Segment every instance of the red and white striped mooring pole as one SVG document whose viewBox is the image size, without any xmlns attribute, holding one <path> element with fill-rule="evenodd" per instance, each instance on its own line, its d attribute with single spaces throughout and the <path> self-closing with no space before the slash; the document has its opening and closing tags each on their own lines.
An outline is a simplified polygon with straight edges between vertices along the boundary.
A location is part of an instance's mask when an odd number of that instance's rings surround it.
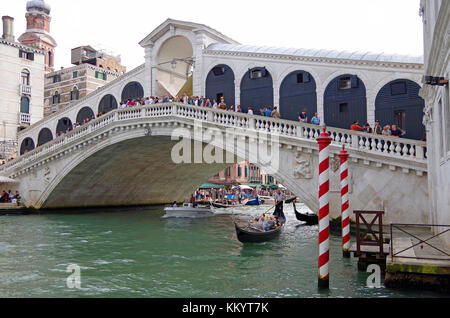
<svg viewBox="0 0 450 318">
<path fill-rule="evenodd" d="M 350 233 L 349 210 L 348 185 L 348 165 L 347 161 L 349 156 L 348 152 L 345 149 L 344 145 L 339 155 L 340 159 L 340 168 L 341 190 L 341 205 L 342 217 L 341 215 L 342 223 L 342 239 L 343 257 L 350 257 Z"/>
<path fill-rule="evenodd" d="M 324 126 L 323 131 L 317 139 L 319 146 L 319 265 L 318 263 L 319 269 L 318 286 L 324 288 L 329 288 L 329 270 L 328 266 L 329 260 L 329 200 L 328 196 L 329 190 L 329 147 L 331 139 Z"/>
</svg>

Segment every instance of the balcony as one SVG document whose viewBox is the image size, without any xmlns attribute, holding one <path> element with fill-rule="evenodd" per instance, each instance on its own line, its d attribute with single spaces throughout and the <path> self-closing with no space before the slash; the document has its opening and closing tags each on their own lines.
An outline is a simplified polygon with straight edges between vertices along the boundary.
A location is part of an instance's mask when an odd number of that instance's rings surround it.
<svg viewBox="0 0 450 318">
<path fill-rule="evenodd" d="M 25 124 L 30 125 L 31 123 L 31 115 L 27 113 L 20 113 L 19 118 L 19 123 L 21 124 Z"/>
<path fill-rule="evenodd" d="M 19 84 L 19 94 L 22 95 L 31 95 L 31 86 L 27 85 L 25 85 L 21 84 L 20 86 Z"/>
</svg>

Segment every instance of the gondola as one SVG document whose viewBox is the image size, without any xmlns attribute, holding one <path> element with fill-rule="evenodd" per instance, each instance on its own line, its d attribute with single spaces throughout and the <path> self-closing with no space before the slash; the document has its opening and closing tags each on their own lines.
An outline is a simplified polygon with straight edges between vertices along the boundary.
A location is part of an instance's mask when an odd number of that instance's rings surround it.
<svg viewBox="0 0 450 318">
<path fill-rule="evenodd" d="M 241 227 L 234 221 L 237 236 L 238 240 L 243 243 L 250 243 L 248 242 L 256 243 L 265 242 L 273 239 L 278 237 L 284 227 L 284 223 L 278 228 L 274 230 L 266 231 L 259 231 L 255 229 L 251 229 L 247 228 L 245 229 Z"/>
<path fill-rule="evenodd" d="M 318 224 L 318 217 L 316 214 L 312 213 L 301 213 L 296 210 L 295 202 L 291 202 L 293 203 L 294 210 L 297 220 L 301 221 L 306 222 L 306 225 L 314 225 Z"/>
</svg>

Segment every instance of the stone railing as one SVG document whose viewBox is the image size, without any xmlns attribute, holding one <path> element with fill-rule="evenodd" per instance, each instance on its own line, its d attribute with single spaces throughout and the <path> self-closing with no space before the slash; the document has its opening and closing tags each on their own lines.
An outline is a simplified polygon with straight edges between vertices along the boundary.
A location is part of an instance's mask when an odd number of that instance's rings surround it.
<svg viewBox="0 0 450 318">
<path fill-rule="evenodd" d="M 77 100 L 72 102 L 66 107 L 62 110 L 51 114 L 45 117 L 31 126 L 23 130 L 18 133 L 19 138 L 22 136 L 32 133 L 35 130 L 39 130 L 43 127 L 44 123 L 56 118 L 60 118 L 65 117 L 65 114 L 70 112 L 74 108 L 81 106 L 85 106 L 86 101 L 110 88 L 119 82 L 127 79 L 132 76 L 141 71 L 145 68 L 145 63 L 139 66 L 97 89 L 93 92 Z"/>
<path fill-rule="evenodd" d="M 19 123 L 22 124 L 30 124 L 31 122 L 31 115 L 27 113 L 20 113 L 19 116 Z"/>
<path fill-rule="evenodd" d="M 27 85 L 20 84 L 19 87 L 19 94 L 21 95 L 25 94 L 26 95 L 31 95 L 32 89 L 31 91 L 31 86 Z"/>
<path fill-rule="evenodd" d="M 238 128 L 256 132 L 262 132 L 270 134 L 274 134 L 296 140 L 309 141 L 316 144 L 316 139 L 323 128 L 315 125 L 286 120 L 208 108 L 194 106 L 177 103 L 162 103 L 114 110 L 39 147 L 11 161 L 0 167 L 0 173 L 31 161 L 47 154 L 58 148 L 62 148 L 66 144 L 81 138 L 113 123 L 133 120 L 137 121 L 144 118 L 174 118 L 198 120 L 206 123 L 225 128 Z M 425 154 L 426 142 L 364 133 L 330 127 L 325 128 L 332 139 L 332 145 L 340 146 L 345 144 L 346 148 L 372 154 L 422 163 L 426 163 Z"/>
</svg>

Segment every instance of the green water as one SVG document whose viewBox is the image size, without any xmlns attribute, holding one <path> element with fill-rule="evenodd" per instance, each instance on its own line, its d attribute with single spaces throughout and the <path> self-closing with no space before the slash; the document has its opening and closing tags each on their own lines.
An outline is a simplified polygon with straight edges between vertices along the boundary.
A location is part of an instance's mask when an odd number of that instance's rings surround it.
<svg viewBox="0 0 450 318">
<path fill-rule="evenodd" d="M 383 288 L 366 288 L 366 280 L 370 273 L 357 272 L 356 258 L 342 259 L 339 236 L 332 237 L 330 244 L 330 292 L 324 292 L 317 289 L 317 227 L 299 226 L 291 210 L 286 211 L 288 222 L 286 228 L 278 239 L 261 244 L 244 245 L 237 240 L 230 215 L 218 215 L 203 219 L 165 219 L 160 217 L 164 214 L 163 208 L 125 209 L 112 211 L 81 213 L 58 213 L 22 216 L 0 216 L 0 297 L 387 297 L 444 296 L 439 294 L 416 292 L 401 292 Z M 81 269 L 81 289 L 71 289 L 67 287 L 66 280 L 69 274 L 65 270 L 69 264 L 77 264 Z M 242 213 L 248 215 L 264 208 L 247 207 Z"/>
</svg>

